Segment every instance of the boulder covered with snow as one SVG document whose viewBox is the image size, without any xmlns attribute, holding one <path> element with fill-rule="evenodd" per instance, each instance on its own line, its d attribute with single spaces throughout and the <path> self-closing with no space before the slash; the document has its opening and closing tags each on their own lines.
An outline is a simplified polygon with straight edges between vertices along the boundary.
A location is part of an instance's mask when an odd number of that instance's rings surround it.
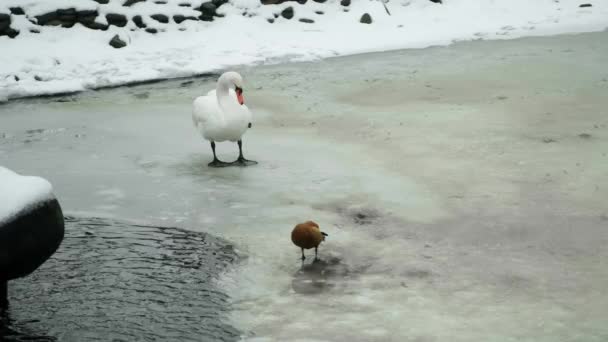
<svg viewBox="0 0 608 342">
<path fill-rule="evenodd" d="M 41 265 L 57 250 L 64 236 L 64 220 L 61 208 L 53 194 L 51 183 L 39 177 L 21 176 L 6 168 L 0 166 L 0 308 L 6 303 L 6 282 L 12 279 L 26 276 L 35 270 Z"/>
</svg>

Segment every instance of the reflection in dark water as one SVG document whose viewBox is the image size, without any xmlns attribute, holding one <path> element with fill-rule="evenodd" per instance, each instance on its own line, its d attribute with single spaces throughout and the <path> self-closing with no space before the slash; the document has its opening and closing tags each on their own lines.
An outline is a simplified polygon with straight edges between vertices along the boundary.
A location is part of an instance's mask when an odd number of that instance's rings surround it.
<svg viewBox="0 0 608 342">
<path fill-rule="evenodd" d="M 227 312 L 227 296 L 214 286 L 213 279 L 237 258 L 231 244 L 208 235 L 170 228 L 131 225 L 110 220 L 72 218 L 66 218 L 66 237 L 58 252 L 38 270 L 28 277 L 11 282 L 9 286 L 10 309 L 0 320 L 0 341 L 136 341 L 151 340 L 174 341 L 221 341 L 238 339 L 238 331 L 224 322 L 222 316 Z"/>
</svg>

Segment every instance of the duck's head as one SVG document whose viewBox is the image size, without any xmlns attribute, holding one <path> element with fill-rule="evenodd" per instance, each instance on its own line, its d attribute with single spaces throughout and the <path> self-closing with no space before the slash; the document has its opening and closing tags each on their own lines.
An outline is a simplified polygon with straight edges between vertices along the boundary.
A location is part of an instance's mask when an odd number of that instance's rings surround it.
<svg viewBox="0 0 608 342">
<path fill-rule="evenodd" d="M 242 76 L 238 73 L 233 71 L 223 73 L 218 80 L 218 85 L 228 88 L 234 88 L 239 104 L 244 105 L 243 88 L 243 80 Z"/>
</svg>

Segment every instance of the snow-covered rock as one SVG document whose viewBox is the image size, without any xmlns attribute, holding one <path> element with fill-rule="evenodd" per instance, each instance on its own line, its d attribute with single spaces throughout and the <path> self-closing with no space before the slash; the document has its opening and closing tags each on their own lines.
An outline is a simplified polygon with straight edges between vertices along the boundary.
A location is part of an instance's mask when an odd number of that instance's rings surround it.
<svg viewBox="0 0 608 342">
<path fill-rule="evenodd" d="M 64 221 L 61 208 L 57 200 L 53 197 L 52 188 L 49 182 L 39 177 L 22 176 L 0 166 L 0 307 L 5 304 L 4 291 L 7 281 L 28 275 L 41 265 L 57 250 L 64 236 Z"/>
<path fill-rule="evenodd" d="M 11 220 L 16 216 L 22 213 L 26 213 L 34 209 L 42 203 L 53 199 L 52 186 L 48 181 L 40 177 L 28 176 L 22 176 L 4 167 L 0 166 L 0 225 L 7 221 Z"/>
</svg>

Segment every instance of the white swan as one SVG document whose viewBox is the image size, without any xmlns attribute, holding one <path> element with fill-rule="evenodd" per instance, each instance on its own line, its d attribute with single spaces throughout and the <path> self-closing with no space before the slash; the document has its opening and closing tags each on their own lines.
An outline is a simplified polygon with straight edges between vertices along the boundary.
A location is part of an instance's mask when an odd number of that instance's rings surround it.
<svg viewBox="0 0 608 342">
<path fill-rule="evenodd" d="M 243 94 L 243 79 L 239 73 L 231 71 L 223 74 L 219 77 L 216 89 L 211 91 L 206 95 L 198 97 L 194 100 L 192 117 L 194 126 L 199 130 L 204 139 L 210 141 L 214 159 L 208 165 L 212 167 L 221 167 L 231 165 L 249 166 L 258 162 L 245 159 L 242 150 L 242 137 L 246 130 L 251 127 L 252 118 L 252 114 L 244 103 Z M 239 157 L 234 163 L 227 163 L 219 160 L 216 155 L 215 148 L 215 142 L 221 142 L 226 141 L 238 142 L 239 150 Z"/>
</svg>

